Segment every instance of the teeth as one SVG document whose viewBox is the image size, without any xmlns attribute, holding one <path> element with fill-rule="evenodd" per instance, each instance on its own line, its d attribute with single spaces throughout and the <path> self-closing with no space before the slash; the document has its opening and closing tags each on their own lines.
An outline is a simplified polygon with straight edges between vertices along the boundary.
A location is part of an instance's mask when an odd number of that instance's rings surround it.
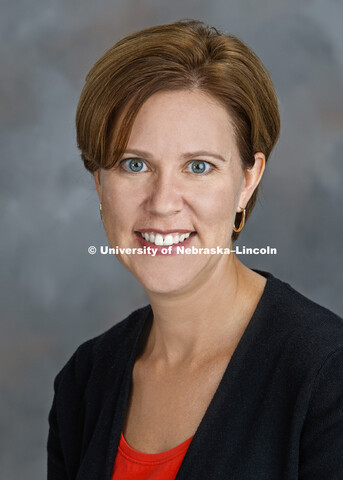
<svg viewBox="0 0 343 480">
<path fill-rule="evenodd" d="M 155 242 L 154 243 L 159 246 L 163 245 L 164 244 L 162 235 L 158 233 L 157 233 L 155 238 Z M 147 234 L 148 237 L 149 237 L 149 235 Z M 148 240 L 149 242 L 149 238 L 148 238 Z"/>
<path fill-rule="evenodd" d="M 172 234 L 169 234 L 165 236 L 164 242 L 162 238 L 163 244 L 163 245 L 167 245 L 168 246 L 173 244 L 173 238 Z"/>
<path fill-rule="evenodd" d="M 145 240 L 155 244 L 157 246 L 168 246 L 182 242 L 190 236 L 191 232 L 184 234 L 168 234 L 163 237 L 160 233 L 155 233 L 141 232 L 141 235 Z"/>
</svg>

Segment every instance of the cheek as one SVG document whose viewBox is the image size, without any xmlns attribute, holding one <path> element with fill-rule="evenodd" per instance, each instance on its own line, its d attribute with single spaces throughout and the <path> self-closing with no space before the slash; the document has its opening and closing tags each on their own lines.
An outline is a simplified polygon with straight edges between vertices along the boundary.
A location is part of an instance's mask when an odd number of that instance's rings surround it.
<svg viewBox="0 0 343 480">
<path fill-rule="evenodd" d="M 127 222 L 133 215 L 137 208 L 137 196 L 129 192 L 125 185 L 120 182 L 113 182 L 113 183 L 104 185 L 102 196 L 103 209 L 108 220 L 111 219 L 113 225 L 120 225 Z"/>
<path fill-rule="evenodd" d="M 235 209 L 235 202 L 236 196 L 231 185 L 224 185 L 220 186 L 216 185 L 216 188 L 210 188 L 210 186 L 202 191 L 198 198 L 196 205 L 197 205 L 197 217 L 205 222 L 209 227 L 216 226 L 220 223 L 230 222 L 232 216 Z"/>
</svg>

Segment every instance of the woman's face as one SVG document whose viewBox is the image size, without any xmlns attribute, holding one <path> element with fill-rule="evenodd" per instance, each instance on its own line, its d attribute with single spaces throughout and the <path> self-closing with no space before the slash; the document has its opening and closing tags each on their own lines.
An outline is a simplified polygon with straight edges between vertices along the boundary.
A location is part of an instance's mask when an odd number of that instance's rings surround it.
<svg viewBox="0 0 343 480">
<path fill-rule="evenodd" d="M 104 227 L 111 247 L 136 248 L 150 247 L 159 250 L 163 247 L 155 245 L 163 241 L 166 248 L 173 241 L 173 253 L 177 246 L 204 248 L 231 247 L 231 238 L 236 211 L 244 208 L 263 174 L 264 154 L 256 154 L 254 168 L 243 171 L 234 136 L 231 120 L 225 108 L 212 97 L 198 90 L 160 91 L 150 97 L 142 106 L 135 120 L 125 153 L 114 169 L 96 172 L 95 181 L 102 206 Z M 224 262 L 230 262 L 232 255 L 182 254 L 138 254 L 118 253 L 117 258 L 137 279 L 147 291 L 158 293 L 171 293 L 184 292 L 209 278 L 214 269 Z M 181 233 L 192 232 L 184 241 Z M 150 234 L 144 239 L 141 234 Z"/>
</svg>

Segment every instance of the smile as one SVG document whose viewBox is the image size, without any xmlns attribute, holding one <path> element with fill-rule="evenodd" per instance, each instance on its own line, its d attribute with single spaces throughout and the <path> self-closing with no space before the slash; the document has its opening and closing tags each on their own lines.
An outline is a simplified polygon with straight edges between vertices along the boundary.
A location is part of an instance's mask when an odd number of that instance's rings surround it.
<svg viewBox="0 0 343 480">
<path fill-rule="evenodd" d="M 156 245 L 157 246 L 168 246 L 180 243 L 187 239 L 191 234 L 196 232 L 180 233 L 176 233 L 163 235 L 159 233 L 139 232 L 142 237 L 147 241 Z"/>
</svg>

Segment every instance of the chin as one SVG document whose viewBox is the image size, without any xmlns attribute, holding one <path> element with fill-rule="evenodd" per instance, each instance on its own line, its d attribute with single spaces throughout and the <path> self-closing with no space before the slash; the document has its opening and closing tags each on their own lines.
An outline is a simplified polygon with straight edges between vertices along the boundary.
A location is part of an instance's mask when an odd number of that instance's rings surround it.
<svg viewBox="0 0 343 480">
<path fill-rule="evenodd" d="M 187 275 L 180 275 L 180 272 L 172 271 L 171 269 L 157 268 L 150 269 L 146 268 L 144 269 L 135 269 L 130 271 L 141 284 L 145 290 L 155 294 L 171 294 L 182 293 L 186 287 L 190 285 L 197 275 L 197 272 L 192 272 L 190 268 Z"/>
</svg>

